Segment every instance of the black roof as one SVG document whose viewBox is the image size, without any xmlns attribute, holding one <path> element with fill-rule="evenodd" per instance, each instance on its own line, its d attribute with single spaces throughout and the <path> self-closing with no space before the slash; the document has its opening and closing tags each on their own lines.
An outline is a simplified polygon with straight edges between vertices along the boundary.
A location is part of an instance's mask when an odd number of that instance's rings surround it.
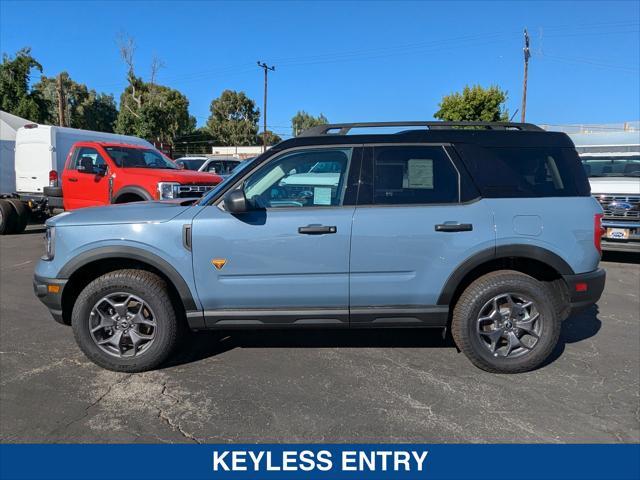
<svg viewBox="0 0 640 480">
<path fill-rule="evenodd" d="M 279 143 L 270 150 L 282 150 L 298 146 L 333 145 L 367 143 L 470 143 L 482 146 L 500 147 L 531 147 L 536 146 L 559 147 L 575 147 L 565 132 L 548 132 L 533 124 L 501 122 L 377 122 L 370 123 L 330 124 L 314 127 L 305 131 L 299 136 Z M 420 127 L 393 133 L 347 134 L 354 128 L 399 127 L 403 126 Z"/>
</svg>

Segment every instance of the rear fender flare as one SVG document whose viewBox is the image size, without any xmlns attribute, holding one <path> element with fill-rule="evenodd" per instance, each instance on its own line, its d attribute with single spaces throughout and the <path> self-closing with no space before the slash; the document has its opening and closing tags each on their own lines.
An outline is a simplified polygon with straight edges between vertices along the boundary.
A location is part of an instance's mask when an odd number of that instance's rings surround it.
<svg viewBox="0 0 640 480">
<path fill-rule="evenodd" d="M 538 246 L 522 244 L 505 245 L 487 249 L 478 252 L 469 257 L 456 267 L 447 280 L 438 298 L 437 305 L 449 305 L 459 285 L 472 270 L 486 262 L 503 258 L 516 257 L 529 258 L 543 263 L 554 269 L 561 275 L 573 275 L 575 273 L 571 266 L 563 259 L 558 255 L 547 249 Z"/>
</svg>

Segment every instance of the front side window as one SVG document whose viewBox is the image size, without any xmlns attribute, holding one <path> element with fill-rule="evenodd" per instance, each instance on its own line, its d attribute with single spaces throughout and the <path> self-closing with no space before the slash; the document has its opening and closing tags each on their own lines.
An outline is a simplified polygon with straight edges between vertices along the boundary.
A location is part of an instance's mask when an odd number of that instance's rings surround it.
<svg viewBox="0 0 640 480">
<path fill-rule="evenodd" d="M 106 171 L 107 165 L 104 159 L 95 148 L 87 147 L 80 147 L 76 155 L 71 168 L 82 172 L 93 173 Z"/>
<path fill-rule="evenodd" d="M 307 150 L 286 154 L 270 162 L 248 178 L 244 185 L 245 194 L 248 200 L 259 208 L 306 207 L 315 207 L 338 206 L 342 204 L 346 186 L 346 179 L 352 154 L 352 148 L 332 148 Z"/>
<path fill-rule="evenodd" d="M 373 162 L 373 203 L 383 205 L 431 204 L 456 203 L 459 199 L 459 179 L 457 171 L 441 146 L 390 146 L 388 147 L 375 147 Z"/>
<path fill-rule="evenodd" d="M 162 169 L 174 169 L 178 168 L 174 163 L 167 159 L 158 151 L 151 149 L 135 148 L 116 146 L 106 146 L 105 150 L 117 166 L 123 168 L 139 168 Z"/>
</svg>

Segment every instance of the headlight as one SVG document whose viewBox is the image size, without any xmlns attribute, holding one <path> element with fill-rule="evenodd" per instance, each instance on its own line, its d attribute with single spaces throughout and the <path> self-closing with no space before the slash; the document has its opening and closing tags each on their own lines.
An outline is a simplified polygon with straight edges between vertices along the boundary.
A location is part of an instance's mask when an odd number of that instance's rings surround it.
<svg viewBox="0 0 640 480">
<path fill-rule="evenodd" d="M 51 260 L 54 258 L 55 250 L 55 227 L 46 227 L 45 234 L 45 253 L 43 257 L 41 257 L 45 260 Z"/>
<path fill-rule="evenodd" d="M 172 199 L 177 198 L 179 184 L 174 182 L 158 182 L 158 192 L 160 200 L 167 199 Z"/>
</svg>

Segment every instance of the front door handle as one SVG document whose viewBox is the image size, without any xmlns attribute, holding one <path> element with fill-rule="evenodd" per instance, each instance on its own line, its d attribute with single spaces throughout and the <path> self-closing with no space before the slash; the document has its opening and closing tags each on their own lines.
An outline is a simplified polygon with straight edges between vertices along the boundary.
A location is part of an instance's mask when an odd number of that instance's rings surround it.
<svg viewBox="0 0 640 480">
<path fill-rule="evenodd" d="M 435 224 L 435 231 L 440 232 L 452 232 L 473 231 L 473 225 L 468 223 L 445 223 L 441 224 Z"/>
<path fill-rule="evenodd" d="M 68 178 L 68 181 L 71 182 L 77 182 L 78 180 L 79 179 L 75 178 L 71 177 L 73 178 Z"/>
<path fill-rule="evenodd" d="M 298 230 L 298 234 L 316 235 L 325 234 L 333 234 L 337 233 L 337 227 L 335 226 L 307 225 L 309 226 L 299 227 Z"/>
</svg>

